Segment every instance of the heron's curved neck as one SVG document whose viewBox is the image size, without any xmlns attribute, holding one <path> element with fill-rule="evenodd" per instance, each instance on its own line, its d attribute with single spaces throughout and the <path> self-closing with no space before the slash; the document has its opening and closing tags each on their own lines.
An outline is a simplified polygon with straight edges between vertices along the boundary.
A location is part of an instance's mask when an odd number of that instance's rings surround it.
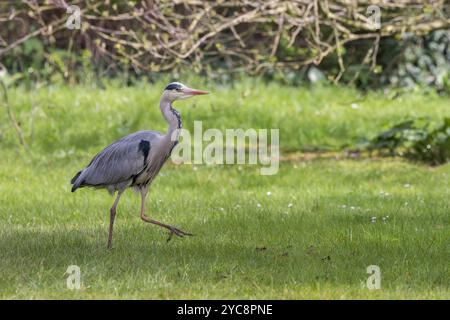
<svg viewBox="0 0 450 320">
<path fill-rule="evenodd" d="M 171 136 L 175 130 L 179 131 L 180 130 L 177 130 L 182 128 L 182 124 L 181 117 L 178 111 L 173 108 L 171 103 L 172 102 L 167 99 L 163 97 L 162 96 L 160 103 L 160 108 L 163 115 L 167 122 L 168 122 L 169 126 L 167 133 L 168 136 Z"/>
</svg>

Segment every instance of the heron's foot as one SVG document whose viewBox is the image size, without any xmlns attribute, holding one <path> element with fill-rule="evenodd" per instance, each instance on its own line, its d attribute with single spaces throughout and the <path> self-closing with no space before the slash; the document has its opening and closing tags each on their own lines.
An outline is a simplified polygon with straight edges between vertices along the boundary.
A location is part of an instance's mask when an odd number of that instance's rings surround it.
<svg viewBox="0 0 450 320">
<path fill-rule="evenodd" d="M 183 231 L 177 228 L 172 226 L 168 226 L 169 234 L 169 238 L 168 236 L 167 242 L 168 242 L 172 239 L 173 235 L 179 236 L 180 237 L 189 236 L 193 236 L 193 234 Z"/>
<path fill-rule="evenodd" d="M 183 231 L 173 226 L 166 224 L 160 222 L 149 218 L 143 213 L 141 213 L 141 219 L 146 222 L 154 224 L 169 230 L 169 237 L 166 241 L 170 241 L 174 234 L 175 235 L 180 237 L 189 236 L 193 236 L 193 234 Z"/>
</svg>

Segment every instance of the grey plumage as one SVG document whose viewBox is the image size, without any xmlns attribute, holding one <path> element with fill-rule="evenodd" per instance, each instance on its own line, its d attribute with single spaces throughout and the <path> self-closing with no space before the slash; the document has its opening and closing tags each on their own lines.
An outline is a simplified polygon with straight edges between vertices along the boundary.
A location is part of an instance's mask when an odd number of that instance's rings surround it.
<svg viewBox="0 0 450 320">
<path fill-rule="evenodd" d="M 108 242 L 108 248 L 112 247 L 112 234 L 117 205 L 122 194 L 126 188 L 133 187 L 141 192 L 141 219 L 146 222 L 152 223 L 168 229 L 170 233 L 170 238 L 174 234 L 181 237 L 190 234 L 172 226 L 151 219 L 145 215 L 145 199 L 150 185 L 170 155 L 178 140 L 178 131 L 182 128 L 181 116 L 172 106 L 172 102 L 179 99 L 184 99 L 195 95 L 206 94 L 206 91 L 191 89 L 180 83 L 173 82 L 166 87 L 161 98 L 160 105 L 161 112 L 168 123 L 169 127 L 165 134 L 155 131 L 140 131 L 126 136 L 110 144 L 93 158 L 87 167 L 78 172 L 71 180 L 72 192 L 83 187 L 105 188 L 111 193 L 117 192 L 117 196 L 110 210 L 110 224 Z"/>
<path fill-rule="evenodd" d="M 151 146 L 157 143 L 157 141 L 162 139 L 162 134 L 155 131 L 139 131 L 114 142 L 107 147 L 95 156 L 87 167 L 78 173 L 71 181 L 73 185 L 72 192 L 76 191 L 78 188 L 87 186 L 107 188 L 109 192 L 117 191 L 134 185 L 142 174 L 146 174 L 146 170 L 150 168 L 159 171 L 160 167 L 152 166 L 148 162 L 152 148 Z M 154 176 L 158 172 L 152 172 Z"/>
</svg>

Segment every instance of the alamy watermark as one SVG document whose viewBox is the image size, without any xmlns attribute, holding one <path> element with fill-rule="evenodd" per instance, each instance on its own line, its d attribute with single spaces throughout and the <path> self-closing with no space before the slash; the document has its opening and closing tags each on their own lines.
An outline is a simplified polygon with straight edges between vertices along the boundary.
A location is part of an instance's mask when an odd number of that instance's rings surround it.
<svg viewBox="0 0 450 320">
<path fill-rule="evenodd" d="M 81 271 L 79 266 L 75 265 L 70 265 L 67 269 L 65 273 L 69 275 L 66 280 L 66 285 L 69 290 L 79 290 L 81 287 Z"/>
<path fill-rule="evenodd" d="M 368 20 L 370 29 L 375 30 L 377 30 L 381 29 L 381 10 L 379 6 L 375 5 L 369 5 L 371 6 L 367 7 L 366 14 L 371 16 L 368 16 Z"/>
<path fill-rule="evenodd" d="M 81 12 L 80 7 L 79 7 L 75 5 L 71 5 L 67 7 L 66 12 L 69 16 L 65 24 L 66 28 L 71 29 L 69 30 L 77 29 L 81 29 Z"/>
<path fill-rule="evenodd" d="M 174 132 L 172 136 L 172 141 L 180 140 L 172 153 L 172 161 L 177 164 L 185 163 L 215 165 L 232 164 L 239 164 L 260 165 L 260 175 L 273 175 L 277 173 L 279 168 L 279 129 L 228 129 L 226 128 L 224 132 L 218 129 L 212 128 L 203 131 L 202 121 L 194 121 L 194 130 L 193 134 L 189 131 L 185 129 L 179 129 Z M 203 143 L 208 143 L 205 147 Z"/>
<path fill-rule="evenodd" d="M 368 290 L 374 290 L 381 289 L 381 270 L 379 266 L 375 265 L 371 265 L 367 267 L 367 273 L 371 275 L 367 278 L 366 286 L 367 285 Z"/>
</svg>

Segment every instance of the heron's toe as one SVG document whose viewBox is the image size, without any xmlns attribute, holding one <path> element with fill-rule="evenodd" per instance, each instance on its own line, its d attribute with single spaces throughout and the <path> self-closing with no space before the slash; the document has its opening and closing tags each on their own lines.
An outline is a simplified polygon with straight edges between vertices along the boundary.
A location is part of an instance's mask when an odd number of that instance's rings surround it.
<svg viewBox="0 0 450 320">
<path fill-rule="evenodd" d="M 177 236 L 181 237 L 188 236 L 193 236 L 193 234 L 185 232 L 179 229 L 174 227 L 170 227 L 169 230 L 169 239 L 168 237 L 167 242 L 169 242 L 174 234 Z"/>
</svg>

